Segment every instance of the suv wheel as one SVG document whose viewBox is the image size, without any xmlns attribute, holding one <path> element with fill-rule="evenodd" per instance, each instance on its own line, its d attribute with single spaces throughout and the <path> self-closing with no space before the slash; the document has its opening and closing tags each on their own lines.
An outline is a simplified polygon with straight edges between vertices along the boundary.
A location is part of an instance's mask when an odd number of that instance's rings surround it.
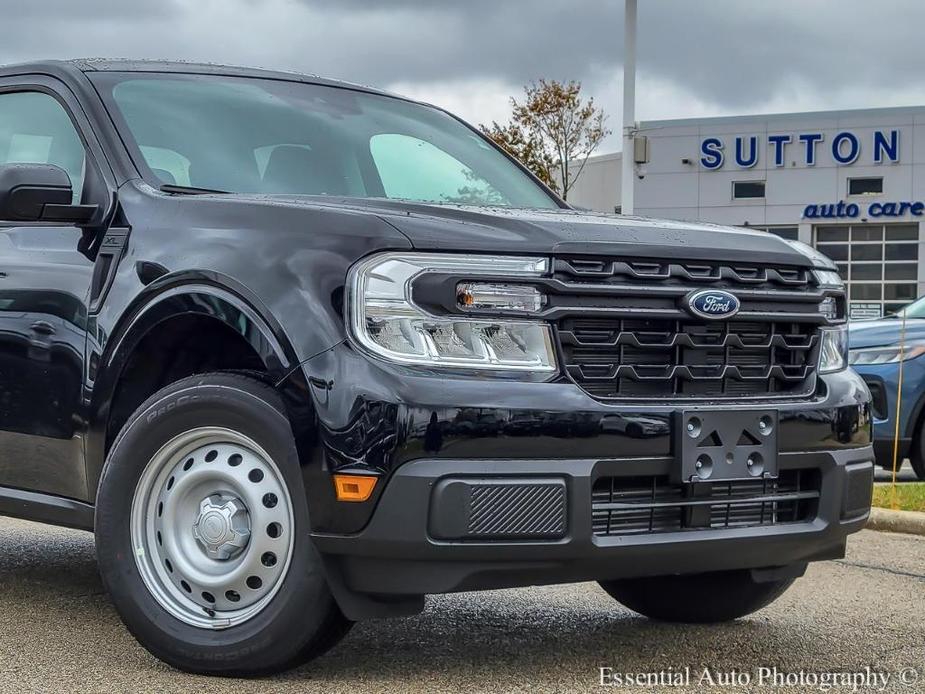
<svg viewBox="0 0 925 694">
<path fill-rule="evenodd" d="M 925 481 L 925 423 L 923 423 L 914 443 L 913 449 L 910 454 L 910 462 L 913 470 L 919 480 Z M 892 465 L 886 469 L 892 471 Z"/>
<path fill-rule="evenodd" d="M 713 623 L 730 621 L 749 614 L 768 605 L 785 592 L 795 579 L 790 578 L 776 581 L 758 583 L 752 580 L 751 571 L 743 570 L 687 575 L 677 575 L 604 581 L 599 583 L 613 598 L 632 610 L 650 618 L 663 621 L 689 623 Z"/>
<path fill-rule="evenodd" d="M 126 626 L 149 651 L 178 668 L 198 673 L 253 675 L 289 668 L 324 652 L 343 636 L 351 624 L 342 615 L 329 590 L 308 533 L 308 510 L 290 426 L 274 389 L 251 378 L 233 374 L 211 374 L 184 379 L 156 393 L 135 412 L 116 439 L 103 470 L 96 506 L 96 546 L 102 577 Z"/>
</svg>

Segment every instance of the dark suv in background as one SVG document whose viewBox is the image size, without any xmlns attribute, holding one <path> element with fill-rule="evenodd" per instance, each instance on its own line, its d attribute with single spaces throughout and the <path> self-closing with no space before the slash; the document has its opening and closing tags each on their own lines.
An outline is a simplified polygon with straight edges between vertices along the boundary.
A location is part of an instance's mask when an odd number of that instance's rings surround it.
<svg viewBox="0 0 925 694">
<path fill-rule="evenodd" d="M 575 212 L 471 126 L 436 108 L 360 87 L 299 75 L 186 64 L 74 61 L 0 68 L 0 467 L 0 513 L 95 531 L 100 573 L 125 624 L 152 653 L 180 668 L 204 673 L 255 674 L 293 666 L 333 646 L 354 620 L 417 613 L 425 594 L 594 579 L 629 608 L 658 619 L 704 622 L 734 619 L 770 603 L 813 561 L 843 557 L 847 534 L 862 528 L 869 510 L 872 475 L 869 394 L 862 380 L 846 367 L 845 294 L 832 263 L 810 249 L 761 232 Z"/>
</svg>

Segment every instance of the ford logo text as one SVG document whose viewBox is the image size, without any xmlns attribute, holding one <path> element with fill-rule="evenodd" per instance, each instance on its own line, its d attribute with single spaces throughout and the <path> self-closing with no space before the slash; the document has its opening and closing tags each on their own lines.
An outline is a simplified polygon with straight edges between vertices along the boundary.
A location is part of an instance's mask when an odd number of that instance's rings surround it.
<svg viewBox="0 0 925 694">
<path fill-rule="evenodd" d="M 687 308 L 693 314 L 700 317 L 710 319 L 726 319 L 732 317 L 739 311 L 740 303 L 737 297 L 728 292 L 720 290 L 700 290 L 687 296 Z"/>
</svg>

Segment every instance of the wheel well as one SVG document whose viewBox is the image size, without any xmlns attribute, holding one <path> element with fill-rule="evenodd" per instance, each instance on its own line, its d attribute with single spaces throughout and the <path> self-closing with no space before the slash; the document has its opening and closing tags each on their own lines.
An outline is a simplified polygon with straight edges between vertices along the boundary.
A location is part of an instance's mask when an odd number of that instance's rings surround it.
<svg viewBox="0 0 925 694">
<path fill-rule="evenodd" d="M 248 372 L 262 380 L 269 380 L 269 375 L 259 355 L 241 334 L 217 319 L 195 315 L 186 315 L 167 320 L 148 333 L 135 348 L 125 365 L 116 386 L 107 422 L 105 450 L 107 454 L 115 438 L 133 412 L 149 397 L 162 388 L 180 379 L 197 374 L 218 371 Z"/>
<path fill-rule="evenodd" d="M 925 396 L 921 396 L 914 406 L 913 415 L 910 419 L 906 431 L 908 440 L 911 442 L 906 457 L 911 459 L 920 445 L 922 435 L 925 428 Z M 898 461 L 901 465 L 902 460 Z"/>
</svg>

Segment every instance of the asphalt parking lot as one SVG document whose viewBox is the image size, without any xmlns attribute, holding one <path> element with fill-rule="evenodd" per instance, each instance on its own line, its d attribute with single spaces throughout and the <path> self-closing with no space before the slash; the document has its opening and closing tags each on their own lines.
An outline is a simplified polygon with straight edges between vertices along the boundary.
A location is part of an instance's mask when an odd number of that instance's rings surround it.
<svg viewBox="0 0 925 694">
<path fill-rule="evenodd" d="M 893 672 L 916 666 L 925 678 L 925 537 L 865 531 L 851 538 L 846 560 L 817 564 L 775 604 L 748 619 L 718 627 L 682 627 L 649 622 L 620 607 L 593 583 L 432 598 L 419 618 L 359 624 L 335 650 L 314 664 L 273 679 L 250 681 L 193 677 L 173 670 L 148 655 L 126 632 L 109 603 L 97 575 L 91 534 L 0 518 L 0 691 L 9 692 L 333 692 L 586 691 L 598 689 L 600 665 L 628 671 L 710 667 L 715 672 L 777 666 L 781 671 L 878 670 Z M 895 684 L 887 691 L 923 691 Z"/>
</svg>

